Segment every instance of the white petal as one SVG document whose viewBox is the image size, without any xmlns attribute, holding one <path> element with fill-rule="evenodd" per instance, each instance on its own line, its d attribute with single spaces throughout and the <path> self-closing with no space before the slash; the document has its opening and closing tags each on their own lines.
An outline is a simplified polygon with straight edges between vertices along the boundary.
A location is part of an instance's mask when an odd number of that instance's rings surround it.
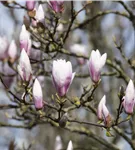
<svg viewBox="0 0 135 150">
<path fill-rule="evenodd" d="M 42 89 L 40 84 L 38 80 L 36 78 L 33 86 L 33 95 L 34 97 L 43 98 Z"/>
<path fill-rule="evenodd" d="M 102 56 L 101 55 L 98 49 L 96 51 L 96 56 L 98 59 Z"/>
<path fill-rule="evenodd" d="M 26 29 L 25 25 L 22 25 L 22 28 L 20 34 L 20 41 L 26 40 L 27 42 L 30 37 L 30 34 L 29 33 Z"/>
<path fill-rule="evenodd" d="M 16 44 L 14 40 L 12 40 L 10 44 L 8 49 L 8 53 L 9 57 L 15 59 L 17 54 L 17 48 Z"/>
<path fill-rule="evenodd" d="M 98 50 L 96 51 L 92 50 L 90 60 L 90 62 L 94 68 L 95 71 L 98 72 L 100 67 L 100 62 L 99 59 L 100 61 L 100 56 L 98 55 L 100 55 Z"/>
<path fill-rule="evenodd" d="M 106 119 L 107 116 L 108 118 L 109 112 L 105 104 L 103 104 L 102 107 L 102 111 L 103 115 Z"/>
<path fill-rule="evenodd" d="M 104 95 L 102 99 L 100 101 L 98 106 L 97 113 L 99 119 L 102 119 L 102 115 L 103 105 L 107 104 L 106 103 L 106 96 Z"/>
<path fill-rule="evenodd" d="M 73 146 L 72 141 L 69 141 L 68 145 L 67 150 L 73 150 Z"/>
<path fill-rule="evenodd" d="M 35 18 L 40 21 L 43 21 L 44 19 L 44 11 L 42 5 L 40 4 L 37 11 L 36 10 L 36 14 Z"/>
<path fill-rule="evenodd" d="M 55 145 L 55 150 L 61 150 L 62 148 L 62 144 L 61 137 L 60 136 L 56 136 Z"/>
<path fill-rule="evenodd" d="M 102 69 L 106 62 L 107 54 L 106 53 L 102 55 L 100 59 L 100 71 Z"/>
<path fill-rule="evenodd" d="M 19 65 L 21 68 L 22 69 L 23 68 L 25 72 L 26 80 L 29 80 L 29 78 L 32 73 L 32 71 L 30 61 L 28 56 L 25 50 L 23 49 L 21 52 L 19 63 Z"/>
<path fill-rule="evenodd" d="M 62 59 L 55 61 L 53 61 L 53 68 L 52 71 L 54 80 L 55 78 L 56 83 L 61 84 L 59 85 L 63 85 L 67 79 L 67 78 L 71 77 L 72 79 L 72 67 L 71 62 L 67 62 L 64 60 L 60 60 Z"/>
<path fill-rule="evenodd" d="M 101 56 L 101 55 L 99 51 L 100 50 L 95 50 L 97 51 L 92 50 L 91 57 L 90 58 L 90 62 L 88 63 L 92 63 L 92 65 L 94 68 L 95 72 L 100 72 L 106 61 L 107 54 L 106 53 Z"/>
<path fill-rule="evenodd" d="M 134 85 L 132 80 L 130 80 L 126 89 L 125 100 L 129 102 L 133 102 L 132 101 L 135 97 L 135 92 Z"/>
</svg>

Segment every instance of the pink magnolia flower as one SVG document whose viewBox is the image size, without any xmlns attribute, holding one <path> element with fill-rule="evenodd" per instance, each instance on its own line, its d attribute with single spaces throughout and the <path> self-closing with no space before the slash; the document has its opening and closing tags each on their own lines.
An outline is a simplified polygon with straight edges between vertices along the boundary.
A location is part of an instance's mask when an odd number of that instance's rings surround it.
<svg viewBox="0 0 135 150">
<path fill-rule="evenodd" d="M 68 61 L 67 63 L 65 60 L 60 59 L 60 60 L 55 61 L 54 59 L 53 63 L 52 72 L 52 76 L 53 82 L 57 91 L 59 95 L 60 96 L 64 96 L 67 92 L 69 88 L 69 86 L 70 86 L 75 75 L 75 73 L 72 73 L 72 67 L 71 62 Z"/>
<path fill-rule="evenodd" d="M 28 56 L 25 50 L 23 49 L 21 53 L 18 67 L 17 67 L 19 75 L 20 75 L 23 81 L 29 82 L 32 77 L 32 71 L 30 61 Z"/>
<path fill-rule="evenodd" d="M 132 114 L 133 112 L 133 110 L 135 102 L 135 92 L 134 85 L 132 80 L 130 80 L 126 89 L 125 96 L 123 97 L 124 101 L 123 102 L 123 106 L 125 110 L 126 113 L 128 114 Z"/>
<path fill-rule="evenodd" d="M 108 126 L 110 125 L 111 119 L 110 114 L 106 106 L 106 96 L 104 95 L 100 102 L 98 106 L 97 113 L 97 115 L 99 120 L 103 120 L 105 125 Z"/>
<path fill-rule="evenodd" d="M 6 59 L 8 56 L 8 39 L 7 41 L 6 37 L 0 37 L 0 60 Z"/>
<path fill-rule="evenodd" d="M 8 50 L 8 54 L 9 58 L 13 60 L 14 61 L 16 59 L 17 55 L 17 46 L 14 40 L 12 40 L 9 46 Z"/>
<path fill-rule="evenodd" d="M 36 110 L 37 109 L 42 109 L 43 107 L 43 98 L 42 89 L 40 84 L 38 80 L 36 78 L 35 81 L 33 85 L 33 97 Z"/>
<path fill-rule="evenodd" d="M 31 48 L 31 43 L 30 34 L 26 29 L 25 25 L 23 25 L 22 28 L 20 35 L 20 46 L 21 50 L 24 49 L 27 53 L 29 56 Z"/>
<path fill-rule="evenodd" d="M 51 1 L 48 0 L 48 2 L 51 7 L 56 13 L 64 11 L 63 10 L 63 5 L 64 1 L 59 0 L 61 1 L 53 1 L 49 0 Z"/>
<path fill-rule="evenodd" d="M 29 0 L 31 1 L 26 1 L 26 5 L 27 9 L 31 11 L 32 10 L 34 9 L 36 2 L 37 1 Z"/>
<path fill-rule="evenodd" d="M 73 145 L 71 139 L 68 144 L 67 150 L 73 150 Z"/>
<path fill-rule="evenodd" d="M 93 51 L 95 50 L 92 50 L 88 65 L 89 65 L 89 70 L 91 78 L 93 82 L 98 82 L 100 78 L 101 71 L 103 67 L 104 66 L 106 61 L 107 55 L 106 53 L 101 56 L 100 52 L 98 51 L 100 50 Z"/>
</svg>

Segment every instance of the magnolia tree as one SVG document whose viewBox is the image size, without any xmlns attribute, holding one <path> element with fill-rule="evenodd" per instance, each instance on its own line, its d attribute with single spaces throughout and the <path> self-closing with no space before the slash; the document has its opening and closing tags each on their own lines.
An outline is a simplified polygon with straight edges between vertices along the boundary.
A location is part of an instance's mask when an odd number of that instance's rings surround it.
<svg viewBox="0 0 135 150">
<path fill-rule="evenodd" d="M 17 40 L 8 41 L 8 37 L 4 36 L 0 36 L 0 53 L 1 69 L 0 73 L 1 87 L 9 99 L 8 103 L 0 103 L 0 110 L 4 112 L 5 121 L 0 121 L 0 127 L 21 128 L 32 131 L 35 126 L 39 128 L 41 132 L 45 132 L 46 136 L 52 136 L 49 138 L 51 146 L 44 145 L 38 149 L 51 149 L 60 150 L 64 149 L 68 150 L 79 149 L 83 150 L 88 149 L 106 149 L 117 150 L 121 149 L 121 141 L 128 144 L 131 149 L 135 149 L 135 118 L 134 114 L 135 94 L 135 66 L 133 57 L 127 58 L 128 53 L 124 49 L 124 45 L 125 41 L 116 35 L 110 35 L 115 37 L 106 40 L 111 43 L 105 42 L 105 38 L 101 37 L 100 19 L 105 16 L 109 16 L 111 25 L 111 20 L 114 16 L 118 17 L 117 21 L 121 20 L 122 31 L 119 35 L 123 33 L 127 26 L 131 27 L 131 33 L 133 33 L 135 26 L 134 3 L 121 1 L 109 3 L 115 6 L 119 6 L 124 9 L 103 10 L 102 3 L 108 2 L 97 2 L 87 1 L 83 2 L 45 1 L 26 1 L 24 5 L 16 1 L 3 1 L 2 4 L 10 10 L 19 9 L 23 9 L 25 13 Z M 38 139 L 40 142 L 40 134 L 35 140 L 36 142 L 29 141 L 28 148 L 22 146 L 22 149 L 37 149 L 36 146 Z M 15 150 L 18 144 L 16 140 L 9 143 L 9 149 Z M 83 40 L 90 32 L 86 33 L 89 30 L 91 30 L 90 40 L 84 45 Z M 80 39 L 78 32 L 82 32 L 84 38 Z M 78 20 L 83 12 L 83 21 Z M 56 133 L 55 138 L 52 134 L 52 130 Z M 123 17 L 129 24 L 125 25 Z M 90 25 L 94 23 L 96 30 Z M 135 53 L 133 45 L 133 50 L 132 57 Z M 131 45 L 133 39 L 128 41 Z M 112 34 L 107 32 L 106 36 Z M 117 55 L 119 55 L 119 59 L 116 59 Z M 99 11 L 99 5 L 102 9 Z M 109 45 L 113 44 L 113 48 Z M 10 120 L 16 120 L 13 122 Z"/>
</svg>

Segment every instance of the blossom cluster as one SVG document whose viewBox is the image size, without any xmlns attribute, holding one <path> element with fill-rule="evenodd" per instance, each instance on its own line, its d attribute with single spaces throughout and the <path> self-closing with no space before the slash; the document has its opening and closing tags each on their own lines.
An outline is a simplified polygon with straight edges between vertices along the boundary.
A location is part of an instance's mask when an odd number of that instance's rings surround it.
<svg viewBox="0 0 135 150">
<path fill-rule="evenodd" d="M 19 42 L 21 53 L 19 58 L 19 62 L 17 68 L 19 74 L 23 82 L 27 83 L 28 84 L 32 81 L 34 81 L 33 86 L 33 99 L 35 106 L 36 109 L 42 109 L 44 106 L 42 87 L 40 83 L 37 78 L 34 77 L 31 64 L 30 57 L 32 46 L 32 42 L 30 33 L 27 29 L 27 28 L 23 23 L 21 30 L 19 38 Z M 73 70 L 72 63 L 69 61 L 64 60 L 66 59 L 57 59 L 52 62 L 52 75 L 52 81 L 57 92 L 60 98 L 65 97 L 71 85 L 76 74 Z M 99 50 L 92 50 L 91 53 L 90 57 L 88 61 L 87 66 L 92 81 L 95 85 L 99 83 L 101 79 L 101 74 L 102 70 L 105 65 L 107 59 L 107 55 L 105 52 L 102 56 Z M 17 46 L 14 39 L 13 39 L 9 45 L 8 40 L 4 37 L 0 37 L 0 60 L 9 59 L 12 64 L 17 58 Z M 122 101 L 122 105 L 124 109 L 127 114 L 132 114 L 135 102 L 135 90 L 133 81 L 130 79 L 125 92 L 125 96 L 123 96 Z M 40 4 L 36 10 L 36 6 L 35 8 L 36 2 L 34 1 L 27 1 L 26 4 L 28 11 L 35 11 L 35 15 L 33 20 L 32 18 L 32 26 L 37 26 L 39 22 L 44 24 L 45 16 L 43 7 Z M 98 106 L 97 113 L 98 119 L 104 122 L 104 124 L 108 127 L 110 126 L 111 120 L 111 116 L 107 107 L 106 106 L 106 95 L 104 95 L 100 102 Z M 48 3 L 51 9 L 56 13 L 61 13 L 63 10 L 63 1 L 48 1 Z M 81 45 L 77 44 L 75 45 L 70 47 L 71 51 L 76 53 L 77 52 L 87 55 L 85 52 L 85 47 Z M 78 60 L 80 64 L 84 64 L 87 60 L 83 57 L 78 59 Z"/>
</svg>

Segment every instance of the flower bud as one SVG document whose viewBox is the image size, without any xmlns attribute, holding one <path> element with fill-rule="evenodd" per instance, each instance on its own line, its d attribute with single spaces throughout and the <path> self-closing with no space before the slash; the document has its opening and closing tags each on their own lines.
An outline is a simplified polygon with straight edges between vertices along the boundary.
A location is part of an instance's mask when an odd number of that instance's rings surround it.
<svg viewBox="0 0 135 150">
<path fill-rule="evenodd" d="M 63 10 L 63 5 L 64 1 L 48 1 L 48 2 L 51 7 L 56 13 L 64 11 Z"/>
<path fill-rule="evenodd" d="M 44 11 L 42 5 L 39 5 L 38 9 L 36 11 L 36 16 L 35 17 L 38 22 L 43 22 L 45 17 L 44 15 Z"/>
<path fill-rule="evenodd" d="M 29 11 L 33 10 L 35 6 L 36 1 L 30 0 L 31 1 L 26 1 L 26 6 Z"/>
<path fill-rule="evenodd" d="M 98 106 L 97 113 L 98 118 L 99 120 L 103 120 L 105 125 L 108 127 L 110 127 L 111 121 L 111 117 L 109 112 L 106 106 L 106 96 L 104 95 L 100 102 Z"/>
<path fill-rule="evenodd" d="M 29 56 L 31 48 L 31 43 L 30 34 L 26 29 L 25 25 L 23 25 L 22 28 L 20 35 L 20 46 L 21 50 L 24 49 L 27 53 Z"/>
<path fill-rule="evenodd" d="M 73 150 L 73 145 L 71 139 L 68 144 L 67 150 Z"/>
<path fill-rule="evenodd" d="M 68 61 L 67 63 L 65 60 L 60 59 L 56 61 L 54 59 L 53 63 L 52 72 L 52 77 L 54 85 L 59 95 L 60 96 L 64 96 L 67 92 L 70 86 L 75 75 L 75 73 L 72 73 L 72 67 L 71 62 Z"/>
<path fill-rule="evenodd" d="M 42 109 L 43 107 L 43 98 L 42 89 L 40 84 L 38 80 L 36 78 L 35 81 L 33 85 L 33 97 L 36 110 L 37 109 Z"/>
<path fill-rule="evenodd" d="M 103 120 L 102 109 L 103 109 L 103 105 L 107 104 L 106 103 L 106 96 L 104 95 L 102 99 L 100 101 L 99 106 L 98 104 L 97 115 L 99 120 Z"/>
<path fill-rule="evenodd" d="M 6 38 L 7 37 L 0 37 L 0 60 L 6 59 L 8 56 L 7 52 L 8 54 L 8 42 Z"/>
<path fill-rule="evenodd" d="M 101 56 L 100 52 L 98 51 L 100 50 L 93 51 L 95 50 L 92 50 L 88 65 L 89 65 L 89 70 L 91 78 L 93 82 L 98 82 L 100 78 L 101 71 L 103 67 L 104 66 L 106 61 L 107 55 L 106 53 Z"/>
<path fill-rule="evenodd" d="M 17 54 L 17 46 L 14 40 L 12 40 L 9 46 L 8 51 L 8 55 L 12 63 L 13 61 L 14 63 L 15 58 L 16 60 Z"/>
<path fill-rule="evenodd" d="M 106 127 L 110 127 L 111 125 L 111 117 L 107 108 L 105 104 L 103 104 L 102 114 L 104 119 L 104 124 Z"/>
<path fill-rule="evenodd" d="M 130 80 L 126 89 L 125 96 L 123 97 L 124 101 L 123 102 L 123 106 L 125 110 L 126 113 L 128 114 L 132 114 L 133 112 L 133 110 L 135 102 L 135 92 L 134 85 L 132 80 Z"/>
<path fill-rule="evenodd" d="M 19 75 L 20 75 L 23 81 L 29 82 L 32 76 L 32 71 L 30 61 L 28 56 L 25 50 L 23 49 L 21 53 L 18 67 L 17 67 Z"/>
</svg>

